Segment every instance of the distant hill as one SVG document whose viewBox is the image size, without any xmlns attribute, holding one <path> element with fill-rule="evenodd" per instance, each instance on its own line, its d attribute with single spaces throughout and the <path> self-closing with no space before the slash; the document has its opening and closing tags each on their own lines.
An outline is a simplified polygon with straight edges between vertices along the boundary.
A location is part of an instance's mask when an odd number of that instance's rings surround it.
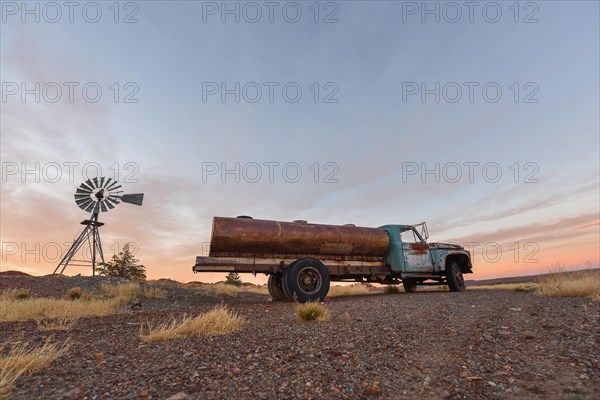
<svg viewBox="0 0 600 400">
<path fill-rule="evenodd" d="M 0 276 L 31 276 L 31 275 L 20 271 L 16 271 L 11 270 L 7 271 L 0 272 Z"/>
</svg>

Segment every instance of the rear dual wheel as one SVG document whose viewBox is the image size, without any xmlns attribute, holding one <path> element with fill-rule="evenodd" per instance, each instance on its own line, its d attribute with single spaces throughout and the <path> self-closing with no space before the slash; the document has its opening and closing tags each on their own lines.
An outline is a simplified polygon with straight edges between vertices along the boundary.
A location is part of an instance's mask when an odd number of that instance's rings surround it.
<svg viewBox="0 0 600 400">
<path fill-rule="evenodd" d="M 269 293 L 274 301 L 284 301 L 289 299 L 283 289 L 282 284 L 283 277 L 282 274 L 273 274 L 269 276 L 268 283 L 268 289 Z"/>
<path fill-rule="evenodd" d="M 318 260 L 311 258 L 304 258 L 296 261 L 289 265 L 283 277 L 282 288 L 289 299 L 295 301 L 302 303 L 313 301 L 320 301 L 324 299 L 329 291 L 330 283 L 329 273 L 326 267 Z"/>
</svg>

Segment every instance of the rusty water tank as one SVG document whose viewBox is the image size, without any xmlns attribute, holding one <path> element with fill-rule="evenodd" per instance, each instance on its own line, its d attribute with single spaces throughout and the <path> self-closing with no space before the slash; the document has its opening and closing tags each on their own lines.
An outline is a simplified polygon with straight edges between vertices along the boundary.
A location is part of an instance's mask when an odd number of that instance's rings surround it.
<svg viewBox="0 0 600 400">
<path fill-rule="evenodd" d="M 290 254 L 299 255 L 371 256 L 383 256 L 389 245 L 389 238 L 385 231 L 377 228 L 359 227 L 350 224 L 346 225 L 335 225 L 311 224 L 301 220 L 292 222 L 252 219 L 247 217 L 241 218 L 214 217 L 213 221 L 210 250 L 210 256 L 217 257 L 244 255 Z"/>
</svg>

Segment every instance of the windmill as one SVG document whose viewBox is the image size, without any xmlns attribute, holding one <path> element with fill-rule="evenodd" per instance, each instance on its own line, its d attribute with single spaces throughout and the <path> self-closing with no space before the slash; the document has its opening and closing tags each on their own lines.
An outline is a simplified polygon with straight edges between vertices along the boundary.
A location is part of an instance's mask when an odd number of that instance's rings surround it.
<svg viewBox="0 0 600 400">
<path fill-rule="evenodd" d="M 95 273 L 97 264 L 101 264 L 105 272 L 106 267 L 98 228 L 105 224 L 98 221 L 98 216 L 100 212 L 107 212 L 122 202 L 142 206 L 144 193 L 128 194 L 123 194 L 122 187 L 116 180 L 109 178 L 101 177 L 99 178 L 95 177 L 84 182 L 78 187 L 74 196 L 76 204 L 83 210 L 91 213 L 90 218 L 83 221 L 80 223 L 86 227 L 80 234 L 63 257 L 55 269 L 54 274 L 58 273 L 62 275 L 68 265 L 77 266 L 86 266 L 91 264 L 93 276 Z M 87 244 L 91 251 L 91 260 L 78 260 L 74 258 L 78 251 Z M 101 259 L 101 263 L 97 263 L 97 257 Z"/>
</svg>

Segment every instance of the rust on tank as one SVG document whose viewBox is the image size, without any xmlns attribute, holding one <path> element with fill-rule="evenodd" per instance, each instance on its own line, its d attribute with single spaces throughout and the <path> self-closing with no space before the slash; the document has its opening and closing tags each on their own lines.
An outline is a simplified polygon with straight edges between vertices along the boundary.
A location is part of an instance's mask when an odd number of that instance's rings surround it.
<svg viewBox="0 0 600 400">
<path fill-rule="evenodd" d="M 312 224 L 302 220 L 287 222 L 242 218 L 236 218 L 214 217 L 211 242 L 210 255 L 216 257 L 234 254 L 255 256 L 261 254 L 293 254 L 304 255 L 308 254 L 337 256 L 343 259 L 347 256 L 352 257 L 358 257 L 381 256 L 387 249 L 389 245 L 389 237 L 383 229 L 360 227 L 345 225 L 332 225 Z"/>
</svg>

